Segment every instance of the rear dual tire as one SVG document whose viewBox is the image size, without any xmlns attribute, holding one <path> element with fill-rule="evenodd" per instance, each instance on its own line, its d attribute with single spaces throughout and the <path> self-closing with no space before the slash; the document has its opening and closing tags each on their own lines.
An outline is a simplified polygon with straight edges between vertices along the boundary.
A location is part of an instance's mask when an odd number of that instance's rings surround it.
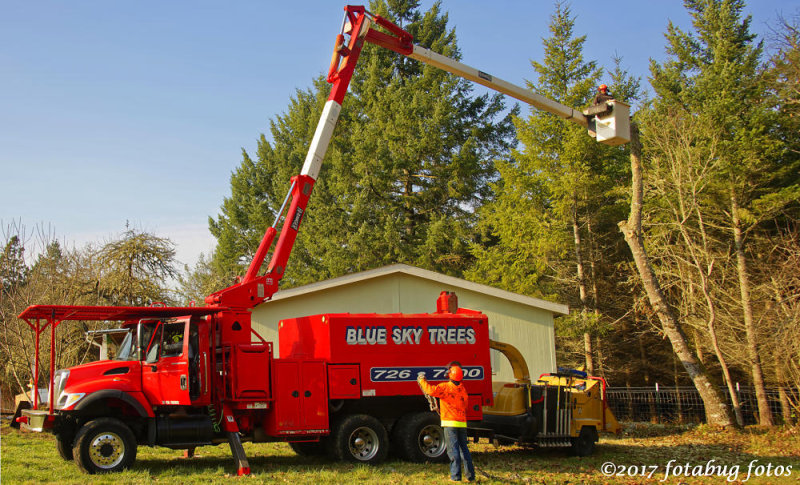
<svg viewBox="0 0 800 485">
<path fill-rule="evenodd" d="M 397 447 L 402 457 L 410 461 L 419 463 L 430 462 L 444 462 L 448 461 L 444 431 L 440 424 L 439 417 L 433 412 L 421 412 L 403 416 L 395 425 L 395 430 L 393 434 L 393 446 Z"/>
<path fill-rule="evenodd" d="M 361 414 L 344 417 L 334 425 L 327 443 L 329 454 L 335 459 L 357 463 L 372 464 L 380 463 L 387 457 L 389 449 L 389 436 L 383 424 L 373 416 Z M 394 426 L 392 436 L 392 445 L 399 453 L 401 457 L 413 462 L 443 462 L 447 461 L 445 436 L 437 415 L 431 412 L 420 412 L 402 416 Z M 293 443 L 292 447 L 299 454 L 304 454 L 303 444 Z"/>
<path fill-rule="evenodd" d="M 382 423 L 372 416 L 360 414 L 343 417 L 335 426 L 328 443 L 330 454 L 337 459 L 354 463 L 375 464 L 382 462 L 387 457 L 389 445 L 388 433 Z"/>
</svg>

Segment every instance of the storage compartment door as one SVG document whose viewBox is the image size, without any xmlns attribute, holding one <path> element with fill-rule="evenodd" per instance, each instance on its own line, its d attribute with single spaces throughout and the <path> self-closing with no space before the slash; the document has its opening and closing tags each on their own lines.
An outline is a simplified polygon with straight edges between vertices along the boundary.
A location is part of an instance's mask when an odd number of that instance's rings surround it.
<svg viewBox="0 0 800 485">
<path fill-rule="evenodd" d="M 273 432 L 280 432 L 284 430 L 298 430 L 301 426 L 300 371 L 300 366 L 298 362 L 289 362 L 273 360 L 274 370 L 273 381 L 274 385 L 273 390 L 275 405 L 270 416 L 273 421 Z"/>
<path fill-rule="evenodd" d="M 332 365 L 328 365 L 328 371 L 329 393 L 330 399 L 357 399 L 361 396 L 359 377 L 359 366 L 351 364 L 336 364 Z"/>
<path fill-rule="evenodd" d="M 267 343 L 259 344 L 239 344 L 234 347 L 234 365 L 233 394 L 234 399 L 261 399 L 266 400 L 270 398 L 269 385 L 269 377 L 271 349 Z"/>
<path fill-rule="evenodd" d="M 312 430 L 322 432 L 329 430 L 328 421 L 328 401 L 326 385 L 326 380 L 325 363 L 321 361 L 307 361 L 301 363 L 302 367 L 302 405 L 304 422 L 302 427 L 306 430 Z"/>
</svg>

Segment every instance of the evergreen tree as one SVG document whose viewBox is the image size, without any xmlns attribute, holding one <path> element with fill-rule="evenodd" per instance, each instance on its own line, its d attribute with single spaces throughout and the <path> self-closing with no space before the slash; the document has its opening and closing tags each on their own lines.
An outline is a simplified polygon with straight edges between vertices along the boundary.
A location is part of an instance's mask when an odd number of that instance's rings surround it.
<svg viewBox="0 0 800 485">
<path fill-rule="evenodd" d="M 220 284 L 232 282 L 234 276 L 243 274 L 258 246 L 266 228 L 272 224 L 289 187 L 289 179 L 298 173 L 304 160 L 322 108 L 327 98 L 327 85 L 321 77 L 314 81 L 313 89 L 297 90 L 289 105 L 287 112 L 270 121 L 270 131 L 274 142 L 268 142 L 264 134 L 259 138 L 255 161 L 244 150 L 242 163 L 231 176 L 231 195 L 223 200 L 218 218 L 209 218 L 210 232 L 217 238 L 217 246 L 210 262 L 212 271 L 219 276 Z M 313 212 L 314 202 L 324 190 L 326 182 L 323 175 L 316 185 L 300 236 L 308 229 L 310 212 Z M 296 244 L 291 263 L 303 267 L 308 264 L 308 258 L 303 258 L 302 240 Z M 335 136 L 328 158 L 337 154 L 337 141 Z M 339 119 L 345 119 L 349 114 L 343 111 Z"/>
<path fill-rule="evenodd" d="M 0 257 L 0 290 L 4 296 L 13 293 L 15 289 L 24 284 L 26 280 L 28 269 L 24 260 L 24 246 L 19 236 L 13 235 L 8 240 Z"/>
<path fill-rule="evenodd" d="M 400 262 L 458 275 L 471 261 L 468 245 L 474 234 L 475 211 L 489 193 L 487 184 L 496 175 L 492 161 L 507 151 L 514 133 L 509 118 L 503 119 L 504 106 L 500 96 L 473 96 L 469 82 L 376 46 L 366 45 L 363 51 L 303 223 L 285 281 L 295 285 Z M 310 89 L 297 92 L 287 111 L 270 123 L 272 142 L 262 136 L 254 160 L 245 152 L 243 162 L 231 179 L 232 194 L 224 200 L 219 217 L 210 221 L 211 231 L 219 241 L 212 262 L 215 271 L 232 275 L 241 274 L 282 201 L 291 176 L 299 172 L 328 92 L 328 86 L 319 78 Z M 439 3 L 422 13 L 415 1 L 395 1 L 387 3 L 373 2 L 370 10 L 402 25 L 413 35 L 416 43 L 452 57 L 459 58 L 454 30 L 447 28 L 447 15 L 441 13 Z"/>
<path fill-rule="evenodd" d="M 765 392 L 764 374 L 760 360 L 759 340 L 754 318 L 749 248 L 750 235 L 760 224 L 771 219 L 784 207 L 798 197 L 796 167 L 782 162 L 779 156 L 779 144 L 772 127 L 777 126 L 776 112 L 768 98 L 761 58 L 763 49 L 750 31 L 750 17 L 743 17 L 744 2 L 740 0 L 687 0 L 685 4 L 693 20 L 693 32 L 685 32 L 670 23 L 667 35 L 669 59 L 662 65 L 651 61 L 652 83 L 657 95 L 654 117 L 669 116 L 670 111 L 706 127 L 705 134 L 693 141 L 699 145 L 714 146 L 719 158 L 708 187 L 703 209 L 706 222 L 726 229 L 714 235 L 732 248 L 739 293 L 739 314 L 744 328 L 751 375 L 758 399 L 760 424 L 773 424 Z M 649 124 L 655 137 L 658 132 L 658 121 Z"/>
<path fill-rule="evenodd" d="M 597 307 L 597 252 L 602 241 L 600 230 L 610 231 L 618 241 L 615 229 L 609 218 L 619 206 L 609 192 L 625 173 L 623 151 L 605 149 L 588 136 L 584 128 L 566 123 L 558 117 L 532 109 L 528 119 L 514 118 L 522 148 L 514 152 L 512 161 L 498 163 L 501 180 L 494 185 L 497 197 L 482 210 L 482 228 L 486 236 L 483 244 L 472 247 L 478 261 L 468 274 L 470 278 L 490 281 L 512 291 L 568 302 L 580 309 L 559 323 L 559 334 L 575 337 L 581 336 L 584 342 L 583 355 L 588 371 L 593 371 L 592 341 L 600 317 Z M 568 6 L 557 2 L 550 24 L 550 37 L 543 40 L 545 54 L 542 62 L 532 62 L 538 81 L 528 83 L 528 87 L 565 105 L 579 107 L 589 105 L 602 72 L 594 61 L 584 61 L 583 47 L 587 37 L 574 35 L 574 18 Z M 635 95 L 637 83 L 618 68 L 619 88 Z"/>
<path fill-rule="evenodd" d="M 30 271 L 37 273 L 36 275 L 51 281 L 57 281 L 63 278 L 65 270 L 64 260 L 65 256 L 61 246 L 58 240 L 53 240 L 45 246 L 44 250 L 36 259 Z"/>
<path fill-rule="evenodd" d="M 793 19 L 781 19 L 777 42 L 778 51 L 772 56 L 769 74 L 769 79 L 778 96 L 782 117 L 782 122 L 789 124 L 794 128 L 796 134 L 800 119 L 800 13 L 796 13 Z"/>
<path fill-rule="evenodd" d="M 207 295 L 227 286 L 228 282 L 224 279 L 220 278 L 219 274 L 214 271 L 210 260 L 202 253 L 201 253 L 196 264 L 192 268 L 185 264 L 182 274 L 178 276 L 179 289 L 178 294 L 184 299 L 184 303 L 189 305 L 202 303 Z"/>
</svg>

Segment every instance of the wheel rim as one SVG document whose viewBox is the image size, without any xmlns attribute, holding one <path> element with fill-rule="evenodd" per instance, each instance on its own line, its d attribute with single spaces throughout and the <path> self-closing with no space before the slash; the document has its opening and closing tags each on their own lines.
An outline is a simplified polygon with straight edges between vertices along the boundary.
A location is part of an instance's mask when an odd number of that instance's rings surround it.
<svg viewBox="0 0 800 485">
<path fill-rule="evenodd" d="M 423 454 L 428 457 L 433 458 L 439 457 L 445 451 L 446 447 L 442 428 L 436 425 L 428 425 L 421 429 L 418 436 L 418 445 Z"/>
<path fill-rule="evenodd" d="M 351 455 L 358 460 L 365 461 L 372 459 L 377 455 L 380 446 L 377 433 L 372 429 L 368 427 L 358 427 L 350 435 L 348 442 Z"/>
<path fill-rule="evenodd" d="M 89 457 L 92 463 L 97 467 L 101 469 L 110 469 L 120 464 L 124 458 L 125 452 L 125 444 L 121 437 L 117 434 L 112 432 L 105 432 L 95 436 L 91 442 L 89 448 Z"/>
</svg>

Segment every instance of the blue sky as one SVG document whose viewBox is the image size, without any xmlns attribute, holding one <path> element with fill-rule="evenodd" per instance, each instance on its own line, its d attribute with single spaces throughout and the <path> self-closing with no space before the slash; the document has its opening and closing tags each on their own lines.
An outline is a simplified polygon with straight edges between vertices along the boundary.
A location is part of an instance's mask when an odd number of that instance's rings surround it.
<svg viewBox="0 0 800 485">
<path fill-rule="evenodd" d="M 260 134 L 268 132 L 268 121 L 284 111 L 296 89 L 309 87 L 311 79 L 327 69 L 333 42 L 341 24 L 343 1 L 269 2 L 265 1 L 207 2 L 12 1 L 0 0 L 0 220 L 4 229 L 11 221 L 22 221 L 29 229 L 38 224 L 49 225 L 61 241 L 77 245 L 111 239 L 129 224 L 174 240 L 180 262 L 192 264 L 201 251 L 210 252 L 214 241 L 207 229 L 207 217 L 215 214 L 229 190 L 229 175 L 240 164 L 242 148 L 252 153 Z M 534 77 L 529 61 L 542 59 L 541 39 L 546 36 L 552 2 L 535 0 L 445 0 L 441 3 L 457 33 L 463 62 L 517 84 Z M 690 21 L 680 1 L 606 1 L 572 0 L 571 9 L 577 17 L 575 33 L 588 35 L 584 56 L 610 66 L 613 54 L 622 56 L 627 70 L 646 79 L 649 59 L 664 60 L 664 32 L 669 20 L 687 29 Z M 798 3 L 785 0 L 750 1 L 754 32 L 768 37 L 779 13 L 789 18 L 798 11 Z"/>
</svg>

